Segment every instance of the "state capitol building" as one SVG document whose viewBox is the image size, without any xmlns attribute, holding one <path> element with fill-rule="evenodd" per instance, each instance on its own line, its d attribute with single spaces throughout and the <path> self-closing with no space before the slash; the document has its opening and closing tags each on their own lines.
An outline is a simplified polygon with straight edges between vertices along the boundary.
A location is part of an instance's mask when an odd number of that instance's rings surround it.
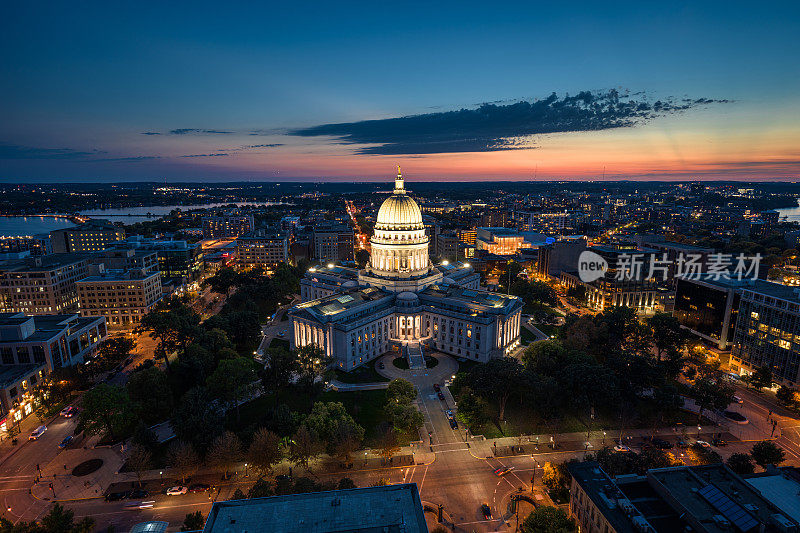
<svg viewBox="0 0 800 533">
<path fill-rule="evenodd" d="M 508 354 L 519 345 L 522 302 L 518 297 L 479 290 L 479 275 L 466 263 L 432 265 L 429 259 L 429 239 L 425 232 L 420 207 L 407 193 L 399 168 L 393 193 L 380 207 L 372 236 L 370 261 L 364 270 L 334 266 L 309 269 L 301 283 L 301 303 L 291 309 L 292 329 L 290 340 L 292 348 L 314 344 L 321 348 L 341 369 L 349 371 L 392 350 L 398 350 L 408 357 L 411 368 L 424 366 L 423 352 L 431 350 L 481 362 Z"/>
</svg>

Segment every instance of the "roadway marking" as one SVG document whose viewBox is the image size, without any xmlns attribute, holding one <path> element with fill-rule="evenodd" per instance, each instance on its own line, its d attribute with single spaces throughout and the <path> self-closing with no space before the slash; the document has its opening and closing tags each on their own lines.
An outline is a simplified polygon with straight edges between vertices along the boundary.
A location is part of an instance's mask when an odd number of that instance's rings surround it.
<svg viewBox="0 0 800 533">
<path fill-rule="evenodd" d="M 419 485 L 419 489 L 418 489 L 421 495 L 422 488 L 424 484 L 425 478 L 426 477 L 429 466 L 426 466 L 425 471 L 424 471 L 422 480 Z"/>
</svg>

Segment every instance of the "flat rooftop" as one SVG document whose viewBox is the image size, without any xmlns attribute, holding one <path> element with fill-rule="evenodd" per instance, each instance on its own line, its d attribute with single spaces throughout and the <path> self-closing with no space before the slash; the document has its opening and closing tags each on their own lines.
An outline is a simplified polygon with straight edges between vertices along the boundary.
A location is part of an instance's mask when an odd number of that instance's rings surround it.
<svg viewBox="0 0 800 533">
<path fill-rule="evenodd" d="M 789 467 L 778 469 L 773 475 L 768 472 L 747 477 L 746 481 L 758 490 L 761 494 L 793 519 L 800 522 L 800 499 L 798 495 L 800 491 L 800 473 L 797 468 Z"/>
<path fill-rule="evenodd" d="M 721 276 L 716 279 L 712 276 L 707 274 L 700 274 L 696 280 L 692 279 L 688 279 L 688 281 L 695 281 L 724 290 L 732 289 L 747 290 L 784 300 L 795 301 L 800 301 L 800 293 L 797 287 L 782 284 L 759 279 L 744 279 L 740 280 L 735 277 L 727 277 Z"/>
<path fill-rule="evenodd" d="M 372 287 L 368 287 L 349 290 L 343 293 L 338 293 L 305 303 L 298 304 L 295 308 L 299 311 L 305 311 L 320 319 L 327 317 L 331 317 L 340 313 L 360 306 L 386 297 L 392 295 L 384 290 Z"/>
<path fill-rule="evenodd" d="M 106 271 L 106 273 L 87 277 L 76 282 L 76 284 L 82 284 L 96 282 L 107 282 L 130 281 L 140 281 L 155 276 L 160 276 L 160 272 L 157 271 L 144 274 L 138 273 L 134 270 L 124 271 Z"/>
<path fill-rule="evenodd" d="M 33 320 L 35 329 L 31 335 L 24 339 L 0 341 L 0 344 L 7 343 L 34 342 L 48 340 L 60 333 L 68 326 L 74 331 L 84 328 L 102 319 L 102 317 L 82 317 L 77 314 L 43 315 L 27 316 L 17 316 L 21 313 L 0 313 L 0 327 L 5 326 L 17 326 L 29 320 Z"/>
<path fill-rule="evenodd" d="M 444 298 L 454 299 L 466 303 L 476 304 L 483 307 L 491 309 L 504 309 L 517 304 L 521 304 L 521 300 L 515 296 L 511 296 L 500 293 L 469 289 L 458 286 L 445 284 L 430 285 L 418 294 L 423 297 Z"/>
<path fill-rule="evenodd" d="M 277 496 L 262 498 L 218 502 L 213 505 L 203 530 L 204 533 L 216 533 L 274 531 L 288 533 L 427 533 L 427 527 L 416 484 L 395 484 L 384 486 Z"/>
<path fill-rule="evenodd" d="M 50 254 L 43 256 L 39 256 L 35 258 L 19 259 L 4 261 L 0 261 L 0 271 L 19 272 L 38 272 L 46 270 L 51 270 L 72 264 L 82 261 L 88 260 L 88 254 L 80 253 L 60 253 L 56 254 Z M 40 260 L 40 265 L 35 264 Z"/>
</svg>

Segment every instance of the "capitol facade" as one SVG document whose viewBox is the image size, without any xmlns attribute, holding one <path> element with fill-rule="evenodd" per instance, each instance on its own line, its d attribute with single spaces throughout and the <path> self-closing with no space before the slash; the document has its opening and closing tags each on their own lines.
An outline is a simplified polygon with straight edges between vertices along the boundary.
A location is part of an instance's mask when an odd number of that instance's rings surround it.
<svg viewBox="0 0 800 533">
<path fill-rule="evenodd" d="M 461 358 L 484 362 L 507 354 L 519 346 L 522 302 L 518 297 L 479 290 L 479 275 L 466 263 L 432 265 L 429 258 L 429 239 L 425 232 L 420 207 L 407 193 L 402 175 L 398 168 L 393 194 L 386 199 L 379 209 L 372 238 L 370 261 L 364 270 L 333 265 L 309 269 L 301 283 L 301 302 L 288 311 L 292 321 L 291 348 L 316 345 L 332 358 L 337 367 L 349 371 L 390 351 L 397 351 L 408 358 L 411 367 L 424 366 L 424 354 L 429 351 L 438 351 Z"/>
</svg>

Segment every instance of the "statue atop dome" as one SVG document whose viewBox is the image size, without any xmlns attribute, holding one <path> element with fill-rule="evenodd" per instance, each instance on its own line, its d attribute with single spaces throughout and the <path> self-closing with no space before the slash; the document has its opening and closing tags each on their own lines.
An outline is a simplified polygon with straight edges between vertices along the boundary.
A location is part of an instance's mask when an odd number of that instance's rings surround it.
<svg viewBox="0 0 800 533">
<path fill-rule="evenodd" d="M 404 194 L 406 193 L 404 185 L 404 179 L 403 179 L 400 166 L 398 164 L 397 169 L 397 176 L 395 182 L 394 194 Z"/>
</svg>

